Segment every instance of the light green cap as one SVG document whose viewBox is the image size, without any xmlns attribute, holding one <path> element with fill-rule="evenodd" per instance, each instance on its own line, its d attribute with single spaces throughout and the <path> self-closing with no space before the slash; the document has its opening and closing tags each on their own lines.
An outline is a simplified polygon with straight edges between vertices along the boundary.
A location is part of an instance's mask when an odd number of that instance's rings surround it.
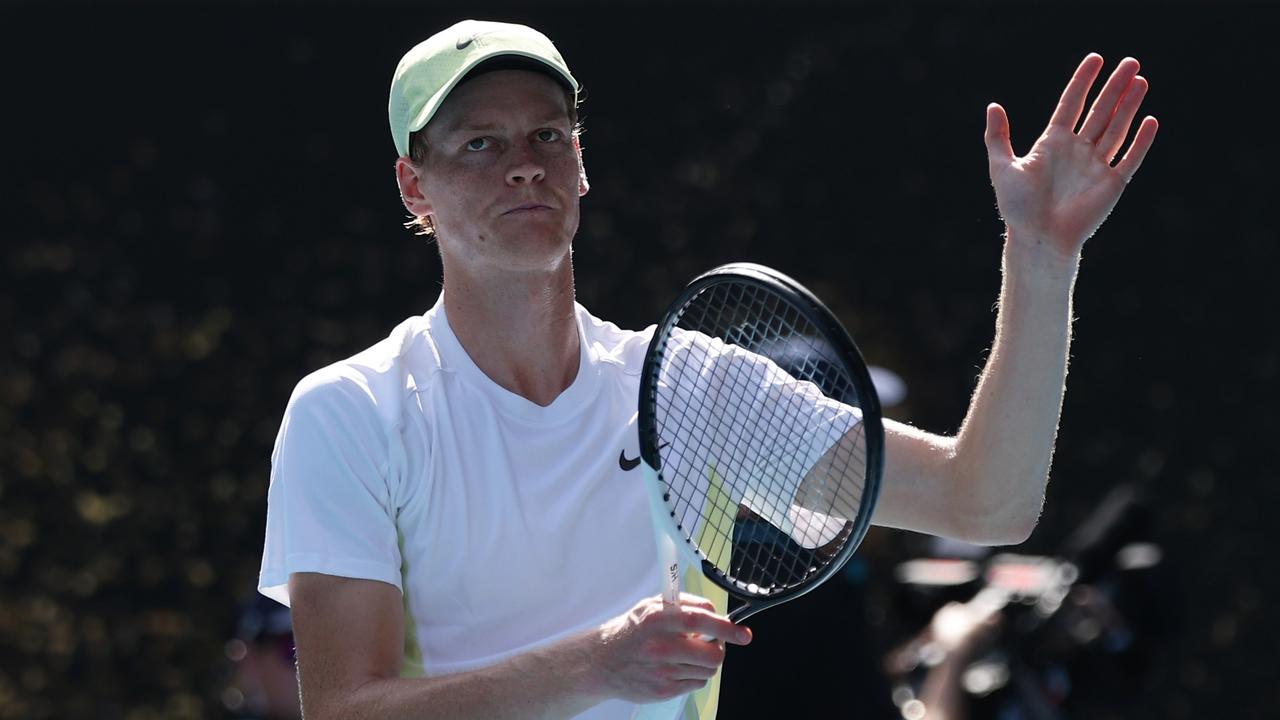
<svg viewBox="0 0 1280 720">
<path fill-rule="evenodd" d="M 398 65 L 391 85 L 388 111 L 390 127 L 399 156 L 409 155 L 410 135 L 426 126 L 452 89 L 471 71 L 482 63 L 495 57 L 510 56 L 531 60 L 573 92 L 576 105 L 578 87 L 565 62 L 549 38 L 532 28 L 516 24 L 471 20 L 464 20 L 432 36 L 407 52 Z"/>
</svg>

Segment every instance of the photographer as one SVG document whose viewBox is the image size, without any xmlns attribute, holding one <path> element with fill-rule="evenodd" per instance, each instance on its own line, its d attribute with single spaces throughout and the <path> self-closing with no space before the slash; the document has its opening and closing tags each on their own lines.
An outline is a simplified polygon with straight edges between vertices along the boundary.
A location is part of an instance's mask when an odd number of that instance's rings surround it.
<svg viewBox="0 0 1280 720">
<path fill-rule="evenodd" d="M 231 667 L 231 676 L 222 694 L 223 705 L 239 720 L 299 720 L 301 715 L 296 677 L 293 636 L 289 608 L 255 593 L 242 609 L 235 635 L 225 644 L 225 656 Z"/>
<path fill-rule="evenodd" d="M 1161 656 L 1160 646 L 1170 622 L 1168 602 L 1160 602 L 1161 552 L 1149 539 L 1149 511 L 1141 492 L 1132 485 L 1114 487 L 1089 517 L 1063 544 L 1059 556 L 987 555 L 986 548 L 934 548 L 938 557 L 909 561 L 899 566 L 898 576 L 916 596 L 955 598 L 967 592 L 967 601 L 950 600 L 934 612 L 926 627 L 886 656 L 885 666 L 901 716 L 908 719 L 1025 718 L 1032 720 L 1098 716 L 1101 710 L 1116 711 L 1148 679 Z"/>
</svg>

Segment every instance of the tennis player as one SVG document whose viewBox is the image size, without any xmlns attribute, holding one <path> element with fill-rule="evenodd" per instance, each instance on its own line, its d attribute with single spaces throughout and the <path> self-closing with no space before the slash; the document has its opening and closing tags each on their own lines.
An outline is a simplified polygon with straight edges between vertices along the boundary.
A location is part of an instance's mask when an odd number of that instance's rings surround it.
<svg viewBox="0 0 1280 720">
<path fill-rule="evenodd" d="M 677 612 L 663 612 L 649 509 L 636 461 L 638 369 L 651 332 L 622 330 L 575 303 L 571 248 L 588 183 L 576 131 L 577 82 L 549 38 L 525 26 L 465 20 L 409 50 L 393 74 L 389 110 L 400 193 L 413 221 L 434 235 L 444 265 L 443 292 L 426 314 L 408 319 L 372 348 L 304 377 L 288 403 L 274 451 L 260 591 L 292 607 L 304 712 L 310 720 L 369 718 L 630 718 L 637 705 L 714 686 L 726 643 L 746 644 L 751 638 L 708 599 L 689 593 Z M 1074 282 L 1082 246 L 1110 212 L 1154 140 L 1157 123 L 1146 117 L 1117 163 L 1147 86 L 1134 59 L 1120 61 L 1087 111 L 1085 103 L 1104 60 L 1090 53 L 1072 76 L 1044 133 L 1026 156 L 1014 156 L 1005 110 L 992 103 L 985 119 L 990 172 L 1007 231 L 995 342 L 959 433 L 946 438 L 888 421 L 883 488 L 874 519 L 876 524 L 990 544 L 1018 544 L 1032 531 L 1041 509 L 1064 389 Z M 686 705 L 683 716 L 714 714 L 714 701 Z"/>
</svg>

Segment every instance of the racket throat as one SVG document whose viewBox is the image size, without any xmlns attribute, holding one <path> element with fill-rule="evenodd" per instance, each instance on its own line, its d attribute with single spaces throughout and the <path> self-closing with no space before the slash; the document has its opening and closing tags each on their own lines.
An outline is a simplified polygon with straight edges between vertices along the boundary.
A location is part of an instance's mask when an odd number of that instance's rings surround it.
<svg viewBox="0 0 1280 720">
<path fill-rule="evenodd" d="M 748 618 L 763 610 L 768 605 L 761 605 L 748 602 L 743 602 L 743 604 L 739 605 L 728 613 L 728 619 L 735 624 L 740 624 Z"/>
</svg>

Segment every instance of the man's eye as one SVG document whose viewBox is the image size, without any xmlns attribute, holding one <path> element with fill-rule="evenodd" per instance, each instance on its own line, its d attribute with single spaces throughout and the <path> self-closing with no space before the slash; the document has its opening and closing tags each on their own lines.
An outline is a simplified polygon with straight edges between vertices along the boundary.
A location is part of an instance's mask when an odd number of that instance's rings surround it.
<svg viewBox="0 0 1280 720">
<path fill-rule="evenodd" d="M 560 131 L 552 129 L 543 129 L 538 131 L 537 136 L 540 141 L 545 142 L 554 142 L 559 140 L 563 137 Z"/>
<path fill-rule="evenodd" d="M 466 149 L 470 151 L 478 151 L 486 149 L 489 147 L 490 143 L 489 139 L 484 137 L 479 137 L 471 140 L 466 143 Z"/>
</svg>

